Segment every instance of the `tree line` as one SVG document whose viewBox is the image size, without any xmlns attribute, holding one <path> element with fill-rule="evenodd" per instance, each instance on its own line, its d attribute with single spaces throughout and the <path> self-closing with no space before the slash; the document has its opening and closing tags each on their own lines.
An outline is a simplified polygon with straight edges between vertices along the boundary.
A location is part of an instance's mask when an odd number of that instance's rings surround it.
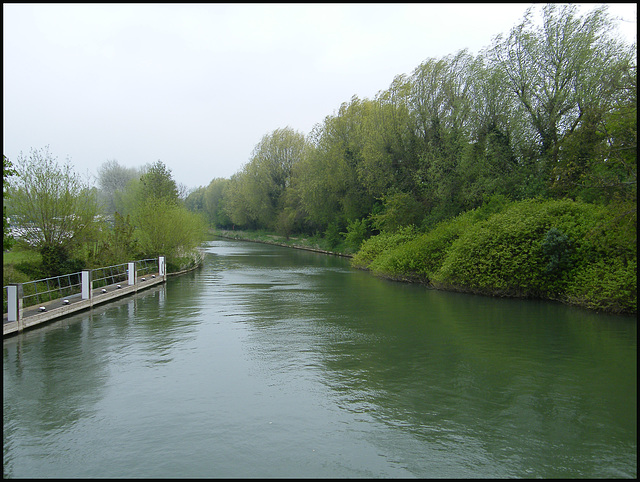
<svg viewBox="0 0 640 482">
<path fill-rule="evenodd" d="M 185 202 L 189 209 L 203 213 L 211 225 L 224 229 L 269 230 L 285 235 L 321 236 L 327 248 L 355 254 L 354 264 L 384 276 L 421 281 L 437 287 L 497 295 L 549 298 L 614 312 L 637 311 L 637 77 L 636 46 L 621 41 L 605 5 L 581 15 L 576 6 L 551 4 L 528 10 L 521 21 L 474 57 L 466 50 L 440 58 L 427 58 L 409 75 L 399 75 L 372 99 L 351 98 L 305 135 L 287 126 L 266 134 L 256 146 L 247 164 L 229 179 L 216 179 L 189 194 Z"/>
<path fill-rule="evenodd" d="M 497 194 L 515 201 L 536 197 L 547 199 L 569 198 L 604 204 L 614 199 L 636 202 L 636 47 L 621 42 L 605 6 L 580 15 L 575 5 L 545 5 L 537 17 L 532 9 L 508 34 L 497 36 L 492 44 L 475 57 L 465 50 L 446 57 L 425 59 L 410 75 L 398 75 L 388 88 L 371 99 L 350 98 L 305 136 L 288 126 L 266 134 L 256 146 L 247 164 L 229 179 L 215 179 L 207 186 L 196 189 L 186 199 L 187 208 L 204 214 L 210 224 L 223 228 L 268 229 L 287 235 L 294 233 L 319 233 L 338 242 L 352 240 L 352 250 L 367 236 L 412 225 L 426 230 L 441 221 L 478 207 Z"/>
<path fill-rule="evenodd" d="M 100 167 L 97 178 L 97 187 L 74 171 L 69 161 L 62 163 L 46 148 L 32 149 L 28 155 L 20 154 L 14 163 L 5 157 L 3 166 L 4 194 L 3 204 L 4 216 L 3 242 L 5 251 L 17 243 L 21 249 L 38 253 L 37 261 L 25 261 L 16 264 L 15 269 L 4 273 L 5 282 L 18 282 L 76 272 L 84 269 L 119 264 L 136 259 L 166 256 L 168 271 L 176 271 L 197 262 L 196 249 L 204 237 L 206 226 L 201 216 L 186 209 L 179 187 L 174 180 L 169 169 L 160 161 L 137 169 L 120 166 L 116 160 L 107 161 Z"/>
</svg>

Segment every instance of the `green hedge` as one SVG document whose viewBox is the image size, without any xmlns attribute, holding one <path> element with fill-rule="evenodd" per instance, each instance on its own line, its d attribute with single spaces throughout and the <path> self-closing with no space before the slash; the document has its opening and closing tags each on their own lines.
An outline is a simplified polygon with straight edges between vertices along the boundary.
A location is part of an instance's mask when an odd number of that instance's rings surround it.
<svg viewBox="0 0 640 482">
<path fill-rule="evenodd" d="M 429 281 L 440 268 L 450 245 L 465 231 L 474 223 L 474 213 L 470 212 L 457 217 L 451 221 L 439 223 L 434 229 L 424 234 L 416 234 L 410 237 L 406 236 L 395 236 L 396 244 L 390 244 L 385 250 L 381 252 L 367 266 L 376 274 L 402 279 L 411 279 L 423 281 Z"/>
</svg>

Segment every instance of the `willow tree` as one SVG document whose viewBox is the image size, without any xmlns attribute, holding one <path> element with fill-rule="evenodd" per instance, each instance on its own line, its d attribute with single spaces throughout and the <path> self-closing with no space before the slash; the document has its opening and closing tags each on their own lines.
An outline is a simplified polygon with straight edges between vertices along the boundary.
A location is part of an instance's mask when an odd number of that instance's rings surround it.
<svg viewBox="0 0 640 482">
<path fill-rule="evenodd" d="M 263 137 L 253 150 L 250 161 L 244 166 L 241 172 L 233 176 L 230 180 L 233 189 L 227 189 L 224 198 L 225 209 L 233 223 L 248 227 L 275 228 L 280 214 L 284 207 L 284 194 L 291 184 L 291 179 L 294 167 L 303 158 L 306 147 L 304 135 L 287 127 L 282 129 L 277 129 Z"/>
<path fill-rule="evenodd" d="M 375 102 L 368 100 L 361 100 L 354 96 L 349 103 L 343 103 L 336 114 L 326 117 L 323 123 L 316 125 L 309 136 L 310 152 L 297 176 L 301 204 L 308 217 L 309 223 L 319 230 L 325 230 L 331 225 L 333 231 L 345 229 L 349 222 L 362 219 L 368 215 L 375 201 L 372 190 L 367 188 L 367 183 L 372 187 L 380 176 L 367 174 L 376 168 L 377 161 L 369 161 L 370 167 L 365 166 L 365 146 L 372 133 L 371 115 L 375 108 Z"/>
<path fill-rule="evenodd" d="M 133 219 L 136 229 L 135 239 L 141 252 L 148 257 L 154 257 L 165 254 L 169 263 L 175 264 L 177 259 L 191 256 L 203 240 L 206 229 L 206 224 L 202 215 L 198 213 L 188 211 L 184 206 L 162 197 L 148 198 L 144 203 L 140 205 Z"/>
<path fill-rule="evenodd" d="M 214 178 L 206 188 L 203 196 L 204 208 L 208 221 L 212 226 L 225 227 L 231 227 L 231 222 L 229 217 L 226 213 L 224 207 L 225 203 L 224 196 L 225 187 L 229 182 L 229 180 L 224 178 Z"/>
<path fill-rule="evenodd" d="M 577 6 L 569 4 L 548 4 L 543 7 L 541 23 L 536 23 L 531 8 L 527 11 L 522 22 L 512 29 L 506 37 L 498 36 L 491 51 L 492 58 L 505 74 L 505 86 L 518 100 L 538 138 L 540 158 L 544 174 L 549 176 L 559 160 L 563 138 L 571 133 L 591 115 L 600 115 L 608 110 L 615 101 L 618 86 L 625 73 L 624 64 L 628 63 L 629 52 L 611 34 L 615 25 L 607 13 L 606 6 L 597 7 L 583 16 L 579 15 Z"/>
<path fill-rule="evenodd" d="M 395 77 L 388 89 L 377 94 L 376 99 L 376 107 L 367 120 L 374 126 L 366 131 L 368 135 L 364 147 L 363 162 L 359 170 L 359 175 L 369 192 L 377 198 L 383 197 L 391 188 L 419 196 L 421 189 L 417 174 L 420 154 L 420 139 L 415 128 L 415 117 L 410 108 L 412 82 L 410 78 L 404 74 Z"/>
<path fill-rule="evenodd" d="M 441 211 L 443 216 L 455 215 L 463 209 L 464 205 L 461 194 L 463 185 L 459 167 L 459 162 L 464 148 L 468 142 L 468 125 L 471 109 L 470 91 L 472 75 L 473 58 L 465 49 L 456 54 L 440 59 L 427 59 L 415 69 L 411 77 L 412 87 L 410 96 L 411 100 L 410 104 L 416 120 L 415 128 L 422 141 L 419 154 L 419 169 L 416 174 L 422 187 L 422 196 L 427 204 L 435 205 L 435 209 Z"/>
<path fill-rule="evenodd" d="M 99 212 L 96 191 L 74 171 L 68 160 L 62 166 L 46 147 L 40 150 L 32 149 L 28 157 L 20 153 L 16 162 L 16 171 L 20 173 L 15 182 L 10 188 L 10 197 L 7 209 L 12 219 L 25 241 L 40 251 L 43 257 L 43 266 L 47 275 L 59 275 L 64 269 L 74 247 L 80 245 L 89 237 L 96 225 L 96 217 Z"/>
</svg>

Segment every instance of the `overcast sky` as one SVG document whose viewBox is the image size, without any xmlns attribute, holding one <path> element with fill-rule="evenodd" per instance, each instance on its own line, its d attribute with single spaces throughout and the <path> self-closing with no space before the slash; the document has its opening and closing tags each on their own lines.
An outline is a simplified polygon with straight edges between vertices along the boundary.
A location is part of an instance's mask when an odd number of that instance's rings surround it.
<svg viewBox="0 0 640 482">
<path fill-rule="evenodd" d="M 94 175 L 105 161 L 115 159 L 125 167 L 139 167 L 160 160 L 171 170 L 175 180 L 189 188 L 208 185 L 215 177 L 227 178 L 241 169 L 262 137 L 278 128 L 290 127 L 304 134 L 354 96 L 373 99 L 378 91 L 387 89 L 396 75 L 409 74 L 426 58 L 441 58 L 465 48 L 475 55 L 498 34 L 505 34 L 520 20 L 529 4 L 78 4 L 3 4 L 3 153 L 11 160 L 46 146 L 61 163 L 68 158 L 78 173 Z M 610 4 L 609 12 L 628 21 L 620 22 L 621 31 L 631 42 L 636 36 L 636 4 Z"/>
</svg>

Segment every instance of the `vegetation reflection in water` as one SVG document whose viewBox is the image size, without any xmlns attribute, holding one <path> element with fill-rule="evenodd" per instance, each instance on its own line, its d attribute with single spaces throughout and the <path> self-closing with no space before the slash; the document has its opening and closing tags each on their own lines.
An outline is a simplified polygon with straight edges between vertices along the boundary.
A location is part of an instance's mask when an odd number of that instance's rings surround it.
<svg viewBox="0 0 640 482">
<path fill-rule="evenodd" d="M 203 270 L 170 280 L 166 286 L 4 342 L 4 470 L 6 476 L 411 477 L 635 477 L 637 473 L 636 414 L 636 322 L 628 317 L 605 316 L 553 303 L 499 299 L 427 290 L 420 286 L 378 280 L 365 272 L 351 270 L 344 259 L 263 245 L 213 240 Z"/>
</svg>

